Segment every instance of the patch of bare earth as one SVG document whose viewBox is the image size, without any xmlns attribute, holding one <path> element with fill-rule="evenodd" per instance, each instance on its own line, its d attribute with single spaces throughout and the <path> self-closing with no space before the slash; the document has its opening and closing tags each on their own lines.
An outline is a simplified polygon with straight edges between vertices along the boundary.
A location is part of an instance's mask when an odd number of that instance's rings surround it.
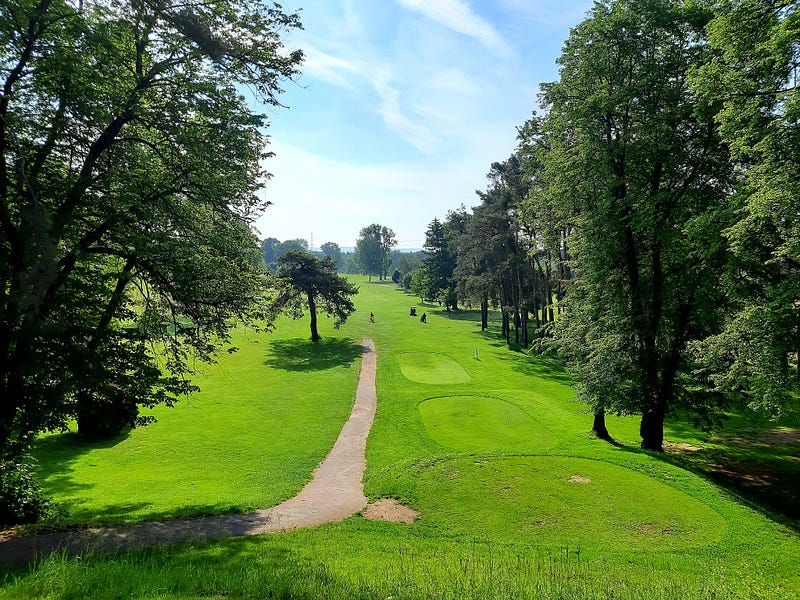
<svg viewBox="0 0 800 600">
<path fill-rule="evenodd" d="M 800 428 L 776 426 L 769 428 L 739 428 L 733 432 L 719 434 L 711 438 L 712 442 L 727 448 L 720 451 L 711 451 L 704 461 L 703 470 L 719 482 L 736 490 L 765 507 L 778 512 L 793 519 L 800 519 L 800 505 L 797 501 L 800 491 L 800 480 L 798 466 L 800 459 Z"/>
<path fill-rule="evenodd" d="M 687 443 L 673 443 L 668 441 L 664 441 L 663 446 L 664 451 L 670 453 L 695 452 L 701 450 L 701 448 Z"/>
<path fill-rule="evenodd" d="M 741 429 L 738 436 L 730 439 L 729 442 L 739 445 L 752 445 L 764 447 L 784 446 L 800 448 L 800 430 L 788 427 L 775 427 L 767 429 Z"/>
<path fill-rule="evenodd" d="M 592 479 L 576 474 L 575 474 L 570 477 L 569 482 L 579 484 L 587 484 L 591 483 Z"/>
<path fill-rule="evenodd" d="M 371 520 L 410 524 L 413 523 L 420 513 L 413 509 L 400 503 L 396 499 L 388 498 L 383 498 L 367 505 L 363 512 L 363 517 Z"/>
<path fill-rule="evenodd" d="M 641 523 L 632 525 L 632 528 L 638 533 L 644 535 L 657 535 L 659 534 L 663 536 L 671 535 L 672 531 L 668 528 L 662 528 L 656 524 L 650 523 Z"/>
</svg>

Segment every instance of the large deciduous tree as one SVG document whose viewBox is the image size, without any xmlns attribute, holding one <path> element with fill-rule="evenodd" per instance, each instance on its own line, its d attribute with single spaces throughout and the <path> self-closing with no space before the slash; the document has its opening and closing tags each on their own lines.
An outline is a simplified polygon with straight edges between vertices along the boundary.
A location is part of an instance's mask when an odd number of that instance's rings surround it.
<svg viewBox="0 0 800 600">
<path fill-rule="evenodd" d="M 370 280 L 372 275 L 378 276 L 380 281 L 385 278 L 391 265 L 390 250 L 397 245 L 396 236 L 392 229 L 378 224 L 372 224 L 361 229 L 356 244 L 356 256 L 363 273 L 368 275 Z"/>
<path fill-rule="evenodd" d="M 280 7 L 246 0 L 122 1 L 6 0 L 0 4 L 0 352 L 0 458 L 18 454 L 43 429 L 63 427 L 69 418 L 78 417 L 80 431 L 90 435 L 111 433 L 136 419 L 137 406 L 169 401 L 192 387 L 186 377 L 195 359 L 208 360 L 226 339 L 231 317 L 252 315 L 266 283 L 257 243 L 249 225 L 266 203 L 256 195 L 265 177 L 260 163 L 266 156 L 263 117 L 250 110 L 236 85 L 244 86 L 265 102 L 277 105 L 281 80 L 294 76 L 302 53 L 283 51 L 280 33 L 299 26 L 297 16 L 284 14 Z"/>
<path fill-rule="evenodd" d="M 551 143 L 569 148 L 561 153 L 573 161 L 562 166 L 586 181 L 580 188 L 573 245 L 576 280 L 566 300 L 568 309 L 557 324 L 558 339 L 578 378 L 580 395 L 598 410 L 641 414 L 642 447 L 661 450 L 665 415 L 680 405 L 704 409 L 708 404 L 691 402 L 686 344 L 719 328 L 719 309 L 725 300 L 717 281 L 725 259 L 726 243 L 720 232 L 731 215 L 727 201 L 731 174 L 729 157 L 717 134 L 710 106 L 692 94 L 687 81 L 687 71 L 707 59 L 708 48 L 703 30 L 711 15 L 698 4 L 658 0 L 597 1 L 588 19 L 573 30 L 560 57 L 560 80 L 544 89 Z"/>
<path fill-rule="evenodd" d="M 730 277 L 720 282 L 727 285 L 734 301 L 724 331 L 695 346 L 697 358 L 715 390 L 743 397 L 751 408 L 776 416 L 795 406 L 800 382 L 800 95 L 797 72 L 800 67 L 800 5 L 799 1 L 749 0 L 716 2 L 716 15 L 708 28 L 714 56 L 694 73 L 695 89 L 716 105 L 720 134 L 730 145 L 744 178 L 735 195 L 736 221 L 726 232 L 735 262 Z"/>
<path fill-rule="evenodd" d="M 304 309 L 308 310 L 310 318 L 311 339 L 317 342 L 320 338 L 317 325 L 317 311 L 319 310 L 334 317 L 334 327 L 339 328 L 356 309 L 350 297 L 358 293 L 358 288 L 345 278 L 338 275 L 336 265 L 331 257 L 320 259 L 303 250 L 290 250 L 278 259 L 277 275 L 279 279 L 278 292 L 272 306 L 276 311 L 289 313 L 295 319 L 302 318 Z"/>
</svg>

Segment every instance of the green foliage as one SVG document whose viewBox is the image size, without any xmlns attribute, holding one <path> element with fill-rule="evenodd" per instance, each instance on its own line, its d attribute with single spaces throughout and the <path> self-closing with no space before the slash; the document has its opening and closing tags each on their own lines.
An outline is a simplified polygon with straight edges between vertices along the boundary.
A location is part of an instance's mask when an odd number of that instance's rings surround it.
<svg viewBox="0 0 800 600">
<path fill-rule="evenodd" d="M 264 255 L 264 261 L 268 270 L 274 273 L 277 268 L 277 262 L 280 256 L 291 250 L 297 250 L 308 251 L 309 244 L 306 240 L 298 238 L 281 242 L 275 238 L 270 237 L 265 239 L 261 244 L 261 248 Z"/>
<path fill-rule="evenodd" d="M 800 9 L 796 1 L 778 2 L 748 0 L 741 2 L 720 2 L 708 27 L 712 57 L 693 71 L 692 84 L 713 108 L 721 136 L 730 145 L 744 178 L 735 194 L 736 219 L 726 231 L 733 257 L 730 275 L 724 282 L 733 301 L 723 332 L 696 346 L 696 361 L 713 389 L 743 399 L 750 407 L 776 417 L 798 409 L 796 397 L 800 391 L 800 220 L 796 211 L 800 198 L 800 178 L 797 167 L 800 156 L 800 136 L 796 122 L 800 113 L 800 93 L 797 86 L 798 38 L 800 34 Z"/>
<path fill-rule="evenodd" d="M 571 245 L 575 278 L 565 302 L 567 314 L 555 324 L 556 344 L 577 375 L 579 395 L 597 410 L 641 414 L 642 445 L 649 449 L 661 449 L 664 417 L 684 401 L 684 405 L 713 411 L 713 403 L 694 403 L 686 344 L 718 331 L 726 299 L 718 280 L 726 262 L 726 245 L 722 233 L 731 216 L 728 194 L 733 171 L 727 150 L 718 137 L 706 105 L 690 93 L 687 72 L 704 61 L 708 52 L 703 27 L 711 16 L 693 6 L 665 0 L 624 0 L 597 3 L 587 19 L 572 31 L 560 60 L 561 80 L 545 87 L 544 101 L 549 114 L 532 131 L 553 147 L 553 155 L 543 161 L 541 176 L 551 176 L 557 194 L 567 178 L 585 182 L 566 217 L 576 224 Z"/>
<path fill-rule="evenodd" d="M 378 276 L 381 281 L 387 276 L 391 261 L 390 253 L 392 248 L 397 245 L 396 236 L 390 228 L 375 223 L 361 229 L 356 244 L 355 258 L 361 268 L 361 273 L 369 276 L 370 280 L 373 275 Z"/>
<path fill-rule="evenodd" d="M 390 257 L 396 269 L 398 269 L 403 277 L 411 272 L 422 264 L 423 252 L 412 252 L 396 249 L 391 251 Z"/>
<path fill-rule="evenodd" d="M 445 300 L 445 307 L 457 309 L 457 297 L 454 292 L 456 282 L 452 280 L 456 263 L 456 257 L 450 252 L 446 229 L 446 227 L 435 217 L 429 225 L 425 235 L 425 250 L 424 267 L 428 274 L 428 289 L 424 297 L 429 298 L 441 298 Z"/>
<path fill-rule="evenodd" d="M 284 14 L 278 6 L 235 0 L 216 2 L 84 2 L 11 0 L 0 5 L 0 87 L 0 316 L 0 395 L 5 399 L 0 414 L 0 457 L 16 456 L 42 430 L 63 428 L 71 417 L 99 416 L 100 428 L 112 431 L 133 421 L 138 406 L 167 402 L 191 390 L 190 377 L 197 364 L 210 360 L 226 340 L 234 319 L 264 317 L 265 275 L 251 224 L 266 202 L 256 195 L 265 180 L 265 119 L 251 110 L 239 90 L 245 86 L 264 102 L 276 106 L 282 80 L 295 76 L 302 52 L 283 52 L 280 34 L 301 26 L 297 16 Z"/>
<path fill-rule="evenodd" d="M 331 242 L 325 242 L 320 248 L 320 249 L 324 255 L 331 258 L 336 265 L 339 272 L 343 272 L 344 268 L 344 256 L 338 244 Z"/>
<path fill-rule="evenodd" d="M 320 339 L 317 326 L 317 309 L 334 318 L 334 327 L 339 328 L 356 309 L 350 297 L 358 294 L 358 288 L 343 277 L 337 275 L 337 268 L 331 257 L 327 256 L 321 260 L 302 250 L 290 250 L 278 258 L 278 288 L 272 306 L 275 311 L 288 313 L 295 319 L 302 318 L 304 308 L 308 309 L 310 316 L 311 338 L 315 341 Z"/>
<path fill-rule="evenodd" d="M 420 302 L 433 299 L 430 295 L 431 288 L 430 283 L 430 275 L 425 267 L 419 267 L 411 273 L 410 291 L 420 298 Z"/>
<path fill-rule="evenodd" d="M 49 505 L 44 496 L 35 476 L 35 469 L 28 461 L 8 460 L 0 460 L 0 525 L 5 526 L 36 521 L 43 516 Z"/>
</svg>

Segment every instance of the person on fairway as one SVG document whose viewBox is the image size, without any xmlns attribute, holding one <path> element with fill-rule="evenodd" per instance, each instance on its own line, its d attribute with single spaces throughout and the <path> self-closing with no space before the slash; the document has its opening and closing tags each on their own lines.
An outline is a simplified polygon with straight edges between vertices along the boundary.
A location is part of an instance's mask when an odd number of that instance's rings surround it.
<svg viewBox="0 0 800 600">
<path fill-rule="evenodd" d="M 373 312 L 371 312 L 370 315 L 370 323 L 374 323 L 375 321 L 375 317 Z"/>
<path fill-rule="evenodd" d="M 423 313 L 420 319 L 421 324 L 422 323 L 426 323 L 427 322 L 427 318 L 426 313 Z"/>
</svg>

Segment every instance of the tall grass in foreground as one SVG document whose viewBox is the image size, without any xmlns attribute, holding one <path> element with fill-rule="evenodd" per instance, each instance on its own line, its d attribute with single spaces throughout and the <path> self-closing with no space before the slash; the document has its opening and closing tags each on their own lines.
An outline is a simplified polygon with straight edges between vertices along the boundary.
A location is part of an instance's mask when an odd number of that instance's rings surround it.
<svg viewBox="0 0 800 600">
<path fill-rule="evenodd" d="M 408 600 L 436 599 L 447 600 L 478 599 L 610 599 L 663 600 L 776 598 L 769 589 L 758 589 L 749 578 L 721 581 L 710 572 L 705 576 L 678 578 L 661 568 L 658 557 L 648 559 L 651 564 L 631 570 L 619 562 L 583 558 L 580 550 L 552 549 L 524 553 L 488 546 L 426 548 L 400 545 L 390 553 L 394 560 L 380 563 L 380 568 L 354 569 L 344 574 L 335 566 L 293 553 L 288 549 L 252 546 L 248 549 L 226 547 L 186 547 L 143 551 L 99 558 L 70 559 L 62 555 L 53 555 L 20 575 L 6 575 L 0 597 L 12 599 L 42 598 L 54 600 L 124 598 L 162 599 L 273 598 L 377 599 Z"/>
</svg>

